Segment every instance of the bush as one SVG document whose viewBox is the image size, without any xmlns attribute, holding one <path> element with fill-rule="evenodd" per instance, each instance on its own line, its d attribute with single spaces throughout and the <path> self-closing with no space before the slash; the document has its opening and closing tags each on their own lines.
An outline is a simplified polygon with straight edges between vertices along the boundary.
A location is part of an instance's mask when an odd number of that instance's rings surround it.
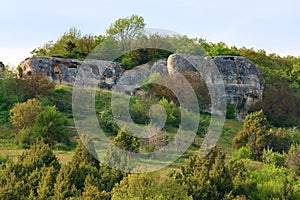
<svg viewBox="0 0 300 200">
<path fill-rule="evenodd" d="M 20 130 L 30 128 L 33 126 L 35 117 L 41 112 L 42 108 L 41 104 L 38 100 L 34 99 L 30 99 L 26 102 L 22 103 L 17 103 L 10 111 L 10 120 L 13 127 L 16 131 L 17 132 L 22 131 Z"/>
<path fill-rule="evenodd" d="M 57 143 L 53 145 L 52 148 L 52 149 L 57 150 L 64 151 L 68 151 L 72 150 L 72 147 L 69 146 L 65 144 L 61 143 Z"/>
<path fill-rule="evenodd" d="M 236 160 L 245 159 L 249 158 L 247 159 L 250 159 L 252 155 L 249 147 L 247 146 L 243 147 L 241 147 L 241 148 L 234 152 L 233 151 L 232 157 Z"/>
<path fill-rule="evenodd" d="M 100 113 L 98 116 L 99 123 L 101 128 L 105 131 L 107 135 L 116 135 L 118 132 L 118 126 L 115 121 L 112 112 L 110 108 L 105 110 L 101 112 Z"/>
<path fill-rule="evenodd" d="M 228 106 L 227 104 L 226 114 L 226 118 L 229 119 L 235 119 L 236 117 L 236 110 L 234 105 L 230 104 Z"/>
<path fill-rule="evenodd" d="M 69 144 L 69 136 L 65 127 L 67 125 L 67 121 L 62 115 L 59 111 L 57 111 L 55 106 L 48 106 L 40 113 L 36 116 L 33 128 L 33 130 L 35 137 L 42 137 L 45 141 L 46 143 L 51 144 L 60 143 Z"/>
<path fill-rule="evenodd" d="M 264 149 L 262 157 L 263 162 L 267 164 L 272 164 L 278 167 L 283 167 L 285 163 L 285 160 L 284 155 L 277 152 L 274 152 L 270 149 Z"/>
</svg>

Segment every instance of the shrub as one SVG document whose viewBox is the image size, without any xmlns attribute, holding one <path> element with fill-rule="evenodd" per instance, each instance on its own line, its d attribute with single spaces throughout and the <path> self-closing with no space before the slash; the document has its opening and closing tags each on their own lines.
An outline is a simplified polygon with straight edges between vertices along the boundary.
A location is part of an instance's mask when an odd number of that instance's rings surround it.
<svg viewBox="0 0 300 200">
<path fill-rule="evenodd" d="M 249 147 L 247 146 L 243 147 L 242 147 L 234 152 L 233 151 L 232 157 L 236 160 L 251 158 L 251 152 Z"/>
<path fill-rule="evenodd" d="M 66 120 L 59 111 L 57 111 L 55 106 L 48 106 L 40 113 L 36 116 L 33 128 L 33 130 L 35 137 L 42 137 L 45 141 L 46 143 L 51 144 L 60 143 L 69 144 L 69 136 L 66 130 L 65 126 L 67 125 L 67 121 Z"/>
<path fill-rule="evenodd" d="M 267 164 L 272 164 L 278 167 L 283 167 L 285 163 L 285 160 L 284 155 L 277 152 L 274 152 L 270 149 L 264 149 L 262 157 L 263 162 Z"/>
</svg>

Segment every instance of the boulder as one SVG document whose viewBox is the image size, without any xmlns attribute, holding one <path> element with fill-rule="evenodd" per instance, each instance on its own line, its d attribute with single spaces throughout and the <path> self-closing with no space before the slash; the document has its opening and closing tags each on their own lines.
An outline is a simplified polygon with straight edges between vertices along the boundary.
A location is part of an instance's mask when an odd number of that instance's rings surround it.
<svg viewBox="0 0 300 200">
<path fill-rule="evenodd" d="M 5 66 L 0 60 L 0 71 L 5 71 Z"/>
<path fill-rule="evenodd" d="M 240 120 L 244 119 L 247 112 L 251 106 L 262 99 L 262 96 L 264 84 L 264 79 L 260 69 L 252 62 L 244 57 L 236 56 L 218 56 L 214 57 L 206 56 L 207 57 L 199 56 L 193 56 L 181 54 L 174 54 L 168 57 L 168 65 L 167 65 L 169 73 L 174 73 L 174 71 L 183 72 L 189 71 L 193 73 L 196 73 L 203 77 L 204 81 L 209 84 L 214 81 L 214 75 L 208 73 L 210 68 L 217 67 L 219 72 L 222 77 L 225 88 L 227 104 L 235 105 L 236 111 L 236 117 Z M 210 74 L 209 77 L 204 77 L 208 74 Z M 217 82 L 212 84 L 218 84 Z"/>
<path fill-rule="evenodd" d="M 81 73 L 82 77 L 79 78 L 86 80 L 91 79 L 97 82 L 99 87 L 105 89 L 112 89 L 115 85 L 121 75 L 123 71 L 119 63 L 113 62 L 112 61 L 94 60 L 94 59 L 82 61 L 74 59 L 51 57 L 33 57 L 27 59 L 20 64 L 23 72 L 23 76 L 32 76 L 37 73 L 41 73 L 47 78 L 53 82 L 57 84 L 62 84 L 70 86 L 73 86 L 75 82 L 77 74 L 79 69 L 85 70 L 85 73 Z"/>
</svg>

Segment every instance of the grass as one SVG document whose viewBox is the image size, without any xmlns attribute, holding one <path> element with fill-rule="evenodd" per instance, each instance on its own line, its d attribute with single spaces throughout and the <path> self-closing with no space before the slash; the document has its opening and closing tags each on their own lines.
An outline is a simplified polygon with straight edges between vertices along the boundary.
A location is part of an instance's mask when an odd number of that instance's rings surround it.
<svg viewBox="0 0 300 200">
<path fill-rule="evenodd" d="M 58 108 L 68 120 L 68 127 L 74 127 L 74 124 L 72 110 L 72 87 L 59 85 L 54 88 L 52 98 L 49 100 L 56 104 Z M 234 150 L 232 146 L 232 140 L 238 132 L 242 130 L 242 122 L 234 120 L 226 120 L 223 129 L 222 133 L 217 143 L 218 147 L 222 149 L 227 155 L 231 154 Z M 4 126 L 1 128 L 0 126 L 0 157 L 8 157 L 13 159 L 17 156 L 22 154 L 24 150 L 19 147 L 14 143 L 14 139 L 11 135 L 11 128 L 8 126 Z M 188 157 L 198 152 L 202 139 L 197 136 L 196 141 L 197 145 L 192 145 L 182 156 L 169 166 L 165 169 L 162 170 L 162 175 L 165 176 L 170 170 L 179 169 Z M 96 111 L 98 112 L 110 106 L 111 97 L 112 93 L 108 91 L 97 90 L 95 102 Z M 63 151 L 53 150 L 58 159 L 61 163 L 65 163 L 70 162 L 75 151 Z M 77 135 L 76 129 L 69 128 L 70 133 L 73 137 Z M 177 130 L 168 129 L 171 132 L 165 133 L 172 138 L 174 134 L 169 133 Z"/>
<path fill-rule="evenodd" d="M 73 156 L 76 153 L 73 151 L 54 151 L 54 153 L 57 157 L 59 162 L 63 164 L 65 164 L 71 161 Z"/>
<path fill-rule="evenodd" d="M 238 121 L 236 120 L 232 120 L 226 119 L 221 136 L 220 137 L 217 144 L 219 148 L 221 148 L 224 153 L 227 154 L 231 154 L 234 150 L 234 148 L 232 146 L 232 142 L 233 138 L 237 135 L 238 132 L 242 130 L 243 126 L 243 122 Z"/>
</svg>

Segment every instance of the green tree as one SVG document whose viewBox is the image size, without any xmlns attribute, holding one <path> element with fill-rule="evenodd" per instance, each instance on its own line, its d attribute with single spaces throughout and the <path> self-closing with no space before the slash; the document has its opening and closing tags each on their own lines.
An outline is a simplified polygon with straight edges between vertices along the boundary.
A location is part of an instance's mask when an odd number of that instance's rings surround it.
<svg viewBox="0 0 300 200">
<path fill-rule="evenodd" d="M 95 41 L 96 37 L 89 35 L 83 35 L 82 37 L 81 31 L 74 27 L 72 27 L 67 31 L 55 42 L 51 41 L 48 42 L 43 46 L 35 49 L 30 53 L 34 56 L 54 56 L 71 58 L 84 59 L 95 47 L 97 43 Z"/>
<path fill-rule="evenodd" d="M 255 180 L 252 180 L 248 178 L 250 172 L 249 171 L 246 167 L 244 161 L 242 160 L 230 160 L 226 163 L 225 167 L 226 166 L 232 178 L 233 188 L 231 192 L 232 195 L 236 197 L 241 196 L 245 196 L 247 199 L 251 199 L 256 200 L 257 194 L 257 184 Z"/>
<path fill-rule="evenodd" d="M 263 149 L 269 147 L 271 143 L 271 136 L 272 132 L 268 130 L 269 128 L 269 124 L 266 118 L 263 114 L 263 113 L 262 109 L 260 111 L 248 114 L 245 119 L 243 127 L 243 131 L 239 132 L 237 136 L 233 139 L 233 144 L 236 148 L 240 148 L 249 144 L 250 150 L 255 159 L 260 159 L 261 155 L 262 155 Z"/>
<path fill-rule="evenodd" d="M 105 191 L 106 190 L 100 191 L 99 188 L 98 188 L 100 184 L 98 179 L 97 179 L 92 175 L 88 174 L 86 178 L 84 184 L 85 185 L 84 189 L 82 193 L 81 199 L 86 200 L 109 200 L 110 198 L 110 193 Z"/>
<path fill-rule="evenodd" d="M 46 199 L 54 195 L 54 190 L 53 192 L 56 177 L 58 170 L 53 167 L 49 167 L 45 173 L 44 172 L 39 183 L 37 190 L 37 199 L 41 200 Z"/>
<path fill-rule="evenodd" d="M 201 159 L 198 154 L 189 158 L 184 167 L 182 167 L 182 172 L 177 176 L 177 180 L 185 187 L 188 192 L 188 195 L 190 195 L 195 199 L 221 199 L 227 195 L 233 189 L 233 185 L 231 177 L 229 172 L 225 165 L 225 155 L 221 151 L 215 148 L 205 157 Z"/>
<path fill-rule="evenodd" d="M 75 185 L 76 184 L 75 181 L 80 181 L 83 183 L 81 183 L 83 186 L 85 177 L 84 179 L 83 177 L 83 181 L 81 177 L 76 177 L 75 174 L 77 175 L 76 171 L 78 170 L 77 166 L 73 165 L 63 165 L 60 170 L 57 176 L 56 181 L 54 185 L 54 199 L 63 200 L 72 197 L 79 197 L 80 195 L 80 190 L 79 192 Z"/>
<path fill-rule="evenodd" d="M 34 99 L 30 99 L 26 102 L 22 103 L 17 103 L 10 111 L 10 120 L 13 127 L 16 131 L 17 132 L 21 131 L 20 130 L 29 128 L 33 127 L 35 118 L 41 111 L 42 109 L 41 103 L 38 100 Z"/>
<path fill-rule="evenodd" d="M 8 123 L 9 121 L 9 111 L 15 104 L 21 100 L 20 96 L 18 94 L 22 93 L 21 92 L 20 87 L 19 89 L 17 80 L 11 72 L 3 72 L 3 78 L 0 78 L 0 124 L 4 125 Z"/>
<path fill-rule="evenodd" d="M 145 26 L 144 18 L 140 16 L 134 14 L 129 17 L 123 18 L 121 18 L 117 20 L 112 24 L 110 26 L 106 31 L 106 32 L 108 36 L 113 38 L 117 41 L 121 41 L 121 50 L 123 51 L 127 49 L 131 46 L 132 41 L 142 34 L 142 31 Z"/>
<path fill-rule="evenodd" d="M 139 150 L 140 144 L 140 140 L 139 142 L 138 138 L 131 136 L 127 134 L 122 130 L 119 130 L 118 134 L 117 135 L 114 139 L 114 144 L 123 149 L 129 151 L 134 152 L 138 152 Z"/>
<path fill-rule="evenodd" d="M 30 195 L 30 197 L 34 198 L 38 196 L 39 186 L 42 181 L 42 179 L 51 167 L 53 174 L 51 175 L 55 176 L 60 167 L 60 165 L 56 157 L 51 150 L 48 145 L 47 145 L 41 141 L 34 145 L 30 149 L 26 151 L 14 161 L 11 161 L 4 166 L 1 167 L 0 174 L 0 199 L 28 199 Z"/>
<path fill-rule="evenodd" d="M 296 175 L 300 176 L 300 146 L 298 145 L 292 145 L 287 155 L 286 160 L 286 164 L 289 170 Z"/>
<path fill-rule="evenodd" d="M 238 149 L 242 147 L 249 146 L 252 155 L 255 160 L 260 160 L 263 153 L 264 149 L 272 149 L 272 151 L 282 153 L 288 151 L 291 143 L 291 139 L 287 132 L 283 129 L 279 128 L 277 131 L 273 131 L 270 127 L 269 123 L 264 115 L 262 110 L 254 112 L 247 115 L 243 125 L 243 129 L 233 140 L 233 146 Z"/>
<path fill-rule="evenodd" d="M 159 179 L 158 175 L 151 174 L 131 174 L 127 177 L 123 179 L 120 183 L 116 185 L 112 191 L 112 200 L 129 199 L 193 199 L 189 197 L 182 187 L 173 180 L 168 178 L 161 182 L 157 179 Z"/>
<path fill-rule="evenodd" d="M 100 167 L 100 164 L 97 157 L 96 156 L 95 158 L 96 154 L 92 140 L 90 140 L 86 138 L 83 138 L 86 140 L 84 144 L 81 140 L 78 140 L 76 149 L 75 150 L 75 154 L 72 159 L 72 164 L 80 166 L 90 166 L 98 168 Z"/>
<path fill-rule="evenodd" d="M 34 140 L 36 138 L 40 138 L 44 139 L 45 142 L 50 144 L 61 143 L 69 144 L 69 135 L 65 127 L 67 125 L 67 121 L 59 111 L 57 111 L 55 106 L 48 106 L 36 116 L 34 121 L 33 130 L 35 136 Z"/>
</svg>

